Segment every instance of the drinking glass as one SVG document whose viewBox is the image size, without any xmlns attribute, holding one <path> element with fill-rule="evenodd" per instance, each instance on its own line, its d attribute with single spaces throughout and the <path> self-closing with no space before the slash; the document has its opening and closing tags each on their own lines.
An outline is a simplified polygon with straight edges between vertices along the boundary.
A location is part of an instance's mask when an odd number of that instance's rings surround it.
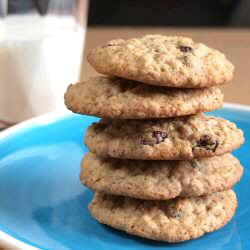
<svg viewBox="0 0 250 250">
<path fill-rule="evenodd" d="M 63 96 L 67 86 L 71 83 L 75 82 L 79 79 L 83 50 L 86 27 L 88 0 L 82 0 L 0 0 L 0 126 L 5 127 L 37 115 L 51 111 L 65 108 L 63 102 Z"/>
</svg>

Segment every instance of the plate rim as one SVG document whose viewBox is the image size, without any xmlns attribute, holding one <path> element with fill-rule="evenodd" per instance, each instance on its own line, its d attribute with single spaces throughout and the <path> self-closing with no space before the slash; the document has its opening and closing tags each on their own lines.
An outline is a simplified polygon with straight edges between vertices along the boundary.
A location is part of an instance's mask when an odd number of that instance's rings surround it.
<svg viewBox="0 0 250 250">
<path fill-rule="evenodd" d="M 74 115 L 73 113 L 67 110 L 62 110 L 60 111 L 55 111 L 40 115 L 24 121 L 17 124 L 12 127 L 0 132 L 0 140 L 3 139 L 7 138 L 12 135 L 26 128 L 29 128 L 35 125 L 47 125 L 60 120 Z M 0 246 L 5 248 L 6 249 L 14 249 L 12 250 L 20 249 L 35 250 L 39 249 L 39 248 L 26 243 L 25 242 L 14 237 L 5 232 L 0 229 Z M 237 104 L 235 103 L 229 102 L 225 102 L 222 108 L 226 108 L 245 111 L 250 112 L 250 105 Z"/>
</svg>

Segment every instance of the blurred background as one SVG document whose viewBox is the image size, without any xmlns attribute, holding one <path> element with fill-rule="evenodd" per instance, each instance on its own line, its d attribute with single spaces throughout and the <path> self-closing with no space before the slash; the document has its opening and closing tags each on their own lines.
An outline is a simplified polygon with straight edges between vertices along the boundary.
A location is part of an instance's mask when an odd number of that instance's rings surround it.
<svg viewBox="0 0 250 250">
<path fill-rule="evenodd" d="M 64 109 L 63 100 L 63 95 L 68 84 L 84 79 L 97 74 L 89 65 L 86 60 L 86 55 L 91 49 L 112 39 L 137 37 L 147 34 L 157 34 L 186 36 L 224 52 L 236 67 L 233 83 L 222 87 L 225 94 L 225 101 L 250 105 L 249 67 L 250 61 L 250 34 L 249 30 L 250 22 L 250 0 L 244 0 L 180 0 L 176 1 L 166 0 L 74 0 L 0 0 L 0 127 L 4 128 L 34 116 L 56 110 Z"/>
<path fill-rule="evenodd" d="M 177 27 L 186 27 L 190 26 L 195 27 L 242 27 L 249 27 L 250 23 L 250 0 L 244 0 L 180 0 L 176 1 L 170 0 L 156 0 L 152 1 L 148 0 L 101 0 L 91 0 L 90 3 L 88 22 L 90 26 L 139 26 L 154 26 L 169 27 L 173 26 Z"/>
</svg>

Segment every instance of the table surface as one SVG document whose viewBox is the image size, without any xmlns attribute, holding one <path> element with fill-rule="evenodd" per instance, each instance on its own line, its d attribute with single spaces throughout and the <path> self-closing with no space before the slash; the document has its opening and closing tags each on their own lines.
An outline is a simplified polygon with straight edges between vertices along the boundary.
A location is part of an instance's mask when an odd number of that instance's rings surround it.
<svg viewBox="0 0 250 250">
<path fill-rule="evenodd" d="M 232 102 L 241 104 L 250 105 L 250 33 L 250 29 L 219 29 L 205 28 L 201 29 L 191 28 L 185 28 L 145 27 L 101 27 L 94 27 L 88 29 L 85 46 L 85 53 L 83 61 L 81 79 L 85 80 L 89 77 L 97 74 L 86 61 L 86 55 L 92 48 L 102 44 L 112 39 L 121 38 L 127 39 L 128 38 L 141 36 L 147 34 L 155 34 L 174 35 L 191 37 L 196 41 L 202 42 L 211 47 L 219 50 L 225 53 L 227 57 L 232 61 L 235 66 L 235 75 L 233 81 L 229 84 L 221 87 L 225 96 L 224 99 L 227 102 Z"/>
</svg>

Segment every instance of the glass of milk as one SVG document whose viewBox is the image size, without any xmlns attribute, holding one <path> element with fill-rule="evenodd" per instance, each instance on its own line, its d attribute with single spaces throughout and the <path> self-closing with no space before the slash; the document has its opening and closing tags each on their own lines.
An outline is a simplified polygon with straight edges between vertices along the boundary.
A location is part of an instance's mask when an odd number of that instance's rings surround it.
<svg viewBox="0 0 250 250">
<path fill-rule="evenodd" d="M 87 15 L 87 0 L 29 0 L 0 0 L 0 127 L 6 127 L 31 117 L 48 112 L 64 108 L 63 97 L 66 88 L 69 83 L 73 83 L 79 80 L 80 70 L 82 58 Z"/>
</svg>

